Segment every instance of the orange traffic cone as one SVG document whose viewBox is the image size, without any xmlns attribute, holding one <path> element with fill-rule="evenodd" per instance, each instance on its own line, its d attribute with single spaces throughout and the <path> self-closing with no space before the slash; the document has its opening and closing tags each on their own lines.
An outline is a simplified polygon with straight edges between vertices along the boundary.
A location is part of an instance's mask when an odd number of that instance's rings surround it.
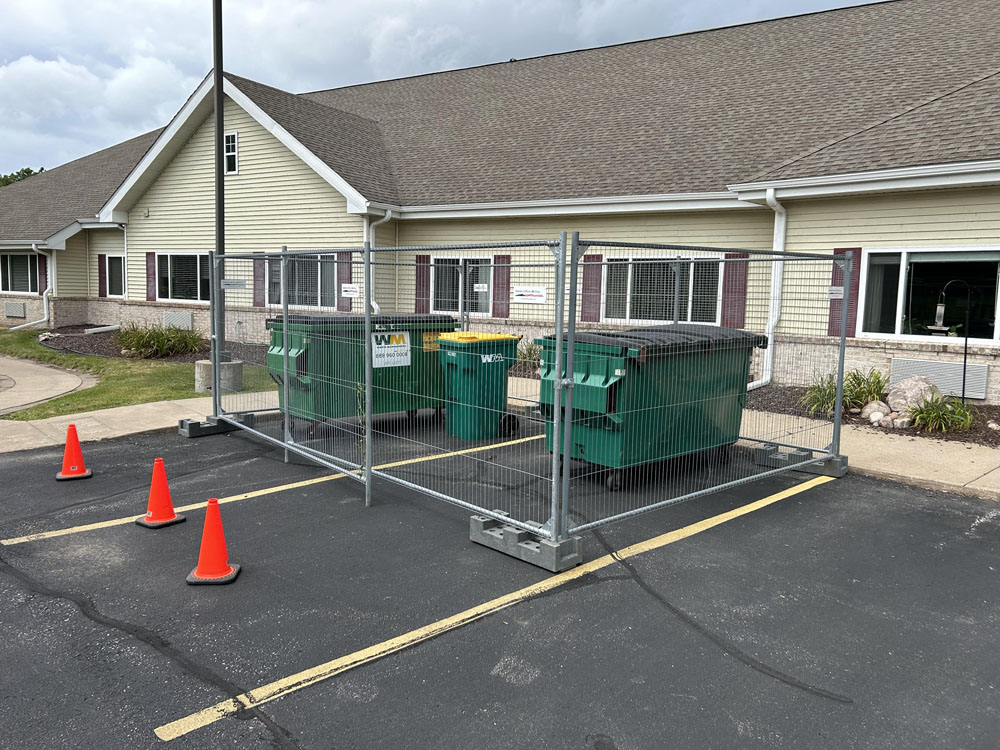
<svg viewBox="0 0 1000 750">
<path fill-rule="evenodd" d="M 239 565 L 229 563 L 219 508 L 217 499 L 213 498 L 208 501 L 198 564 L 186 580 L 188 584 L 199 585 L 228 583 L 234 581 L 240 570 Z"/>
<path fill-rule="evenodd" d="M 184 516 L 175 512 L 172 505 L 164 464 L 162 458 L 155 458 L 146 514 L 135 521 L 138 525 L 155 529 L 182 522 L 186 520 Z"/>
<path fill-rule="evenodd" d="M 88 478 L 92 476 L 92 471 L 88 470 L 85 465 L 76 429 L 75 424 L 70 424 L 67 431 L 67 435 L 61 472 L 57 473 L 56 479 L 61 481 L 67 480 Z"/>
</svg>

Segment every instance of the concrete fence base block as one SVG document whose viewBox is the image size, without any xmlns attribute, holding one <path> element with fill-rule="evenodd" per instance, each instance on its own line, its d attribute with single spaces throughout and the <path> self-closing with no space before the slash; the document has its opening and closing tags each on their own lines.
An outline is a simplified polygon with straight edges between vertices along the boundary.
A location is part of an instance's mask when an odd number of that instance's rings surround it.
<svg viewBox="0 0 1000 750">
<path fill-rule="evenodd" d="M 243 390 L 243 362 L 238 360 L 220 363 L 220 387 L 223 393 L 235 393 Z M 195 363 L 195 382 L 194 391 L 200 393 L 210 393 L 213 385 L 212 364 L 211 360 L 200 360 Z"/>
<path fill-rule="evenodd" d="M 179 420 L 178 431 L 182 437 L 193 438 L 229 432 L 239 428 L 227 422 L 220 421 L 215 417 L 209 416 L 205 422 L 201 422 L 195 419 L 183 419 Z"/>
<path fill-rule="evenodd" d="M 553 572 L 560 572 L 576 566 L 583 562 L 581 537 L 573 536 L 559 542 L 543 538 L 524 530 L 513 527 L 489 517 L 475 515 L 470 517 L 470 540 L 477 543 Z"/>
</svg>

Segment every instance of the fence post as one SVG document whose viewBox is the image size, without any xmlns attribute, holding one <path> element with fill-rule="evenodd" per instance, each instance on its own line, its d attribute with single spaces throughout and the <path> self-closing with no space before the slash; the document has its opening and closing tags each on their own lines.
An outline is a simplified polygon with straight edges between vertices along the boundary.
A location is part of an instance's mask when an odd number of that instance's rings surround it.
<svg viewBox="0 0 1000 750">
<path fill-rule="evenodd" d="M 217 306 L 225 304 L 222 290 L 216 287 L 217 272 L 217 257 L 214 251 L 209 251 L 209 257 L 210 287 L 211 291 L 210 298 L 210 354 L 212 377 L 212 401 L 213 417 L 218 418 L 222 415 L 221 406 L 220 385 L 221 381 L 219 364 L 221 360 L 217 335 Z"/>
<path fill-rule="evenodd" d="M 682 264 L 675 261 L 672 265 L 674 280 L 673 309 L 673 320 L 674 324 L 679 324 L 681 284 L 681 278 L 680 273 Z"/>
<path fill-rule="evenodd" d="M 371 256 L 371 242 L 365 241 L 363 248 L 364 284 L 365 288 L 364 301 L 364 324 L 365 388 L 364 401 L 365 405 L 363 449 L 362 461 L 365 490 L 365 507 L 371 507 L 373 450 L 372 441 L 373 377 L 372 283 Z"/>
<path fill-rule="evenodd" d="M 283 410 L 283 422 L 284 428 L 283 441 L 286 445 L 292 441 L 291 417 L 289 407 L 289 329 L 287 271 L 288 258 L 287 253 L 287 246 L 282 246 L 281 250 L 280 273 L 280 296 L 282 307 L 282 380 Z M 289 461 L 287 447 L 285 453 L 285 462 Z"/>
<path fill-rule="evenodd" d="M 567 242 L 567 232 L 561 232 L 558 250 L 553 251 L 555 258 L 555 344 L 553 382 L 552 447 L 552 486 L 550 523 L 551 527 L 550 533 L 553 541 L 559 541 L 564 535 L 562 523 L 560 469 L 562 465 L 560 449 L 562 421 L 562 381 L 564 308 L 565 286 L 565 262 Z"/>
<path fill-rule="evenodd" d="M 573 232 L 570 253 L 569 284 L 569 307 L 567 312 L 566 363 L 566 376 L 562 387 L 566 390 L 564 413 L 561 489 L 560 530 L 565 535 L 568 525 L 570 470 L 570 458 L 572 454 L 574 367 L 575 346 L 576 308 L 578 261 L 580 254 L 580 243 L 579 232 Z M 566 286 L 564 282 L 559 288 L 564 291 Z M 562 537 L 557 537 L 557 542 Z"/>
<path fill-rule="evenodd" d="M 840 454 L 840 446 L 843 400 L 843 387 L 848 320 L 850 313 L 849 308 L 851 301 L 851 280 L 854 263 L 855 251 L 849 250 L 844 254 L 843 295 L 841 307 L 841 326 L 838 358 L 836 392 L 834 415 L 833 435 L 831 444 L 832 454 L 836 456 Z"/>
</svg>

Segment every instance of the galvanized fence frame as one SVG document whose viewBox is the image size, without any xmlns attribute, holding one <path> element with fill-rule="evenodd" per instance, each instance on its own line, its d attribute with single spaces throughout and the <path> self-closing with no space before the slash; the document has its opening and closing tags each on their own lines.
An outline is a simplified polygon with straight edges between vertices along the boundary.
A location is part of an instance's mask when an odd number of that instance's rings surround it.
<svg viewBox="0 0 1000 750">
<path fill-rule="evenodd" d="M 840 446 L 845 350 L 848 331 L 848 310 L 857 305 L 850 295 L 855 263 L 854 253 L 836 257 L 735 248 L 605 241 L 564 234 L 557 240 L 375 248 L 368 243 L 361 247 L 326 250 L 281 248 L 281 252 L 210 255 L 212 289 L 222 289 L 223 299 L 211 298 L 211 325 L 213 376 L 213 404 L 217 420 L 239 428 L 284 449 L 286 460 L 291 452 L 332 469 L 364 484 L 366 505 L 371 505 L 373 481 L 378 479 L 440 499 L 511 528 L 559 544 L 580 532 L 795 469 L 840 474 L 844 469 Z M 653 498 L 591 518 L 579 513 L 588 471 L 574 470 L 572 461 L 574 434 L 581 420 L 574 417 L 574 391 L 578 337 L 602 327 L 581 325 L 580 277 L 584 256 L 593 250 L 673 254 L 673 324 L 680 323 L 680 265 L 703 253 L 724 254 L 725 262 L 770 265 L 771 280 L 779 273 L 778 298 L 772 287 L 766 334 L 773 348 L 776 344 L 774 305 L 786 304 L 780 290 L 786 263 L 828 263 L 841 269 L 839 337 L 835 369 L 836 393 L 830 442 L 826 445 L 802 445 L 792 441 L 759 441 L 765 450 L 803 451 L 792 460 L 741 476 L 732 475 L 663 499 Z M 516 517 L 483 501 L 434 488 L 429 482 L 409 479 L 379 463 L 377 430 L 373 420 L 375 383 L 373 345 L 374 269 L 414 264 L 385 258 L 408 252 L 453 254 L 527 248 L 551 253 L 551 260 L 526 263 L 508 262 L 509 268 L 534 266 L 553 292 L 551 329 L 553 342 L 552 414 L 544 419 L 551 430 L 552 456 L 547 478 L 547 520 Z M 290 357 L 291 289 L 296 264 L 317 262 L 335 254 L 339 264 L 345 255 L 362 270 L 363 360 L 363 420 L 357 420 L 361 438 L 354 445 L 355 453 L 314 447 L 294 435 L 295 418 L 290 407 L 293 367 Z M 245 311 L 250 304 L 244 287 L 219 277 L 226 274 L 257 280 L 258 264 L 266 264 L 267 284 L 271 284 L 273 264 L 278 264 L 278 301 L 270 300 L 263 313 L 271 312 L 281 320 L 279 407 L 267 397 L 254 399 L 226 391 L 221 371 L 229 355 L 221 344 L 227 337 L 227 307 Z M 465 293 L 464 266 L 459 264 L 458 325 L 464 330 L 482 326 L 461 303 Z M 280 412 L 280 432 L 264 428 L 259 419 Z M 602 276 L 613 260 L 601 259 Z M 627 260 L 635 268 L 647 261 Z"/>
</svg>

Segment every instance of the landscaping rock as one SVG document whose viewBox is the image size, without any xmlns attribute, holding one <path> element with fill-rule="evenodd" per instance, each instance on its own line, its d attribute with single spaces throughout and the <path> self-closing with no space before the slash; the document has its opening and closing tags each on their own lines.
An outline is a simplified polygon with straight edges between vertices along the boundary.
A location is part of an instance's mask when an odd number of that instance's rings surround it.
<svg viewBox="0 0 1000 750">
<path fill-rule="evenodd" d="M 894 427 L 897 429 L 907 429 L 911 427 L 913 422 L 912 418 L 906 417 L 900 417 L 893 420 Z"/>
<path fill-rule="evenodd" d="M 912 376 L 901 381 L 890 389 L 887 398 L 888 404 L 892 411 L 900 413 L 907 413 L 910 408 L 921 404 L 933 395 L 938 395 L 939 391 L 928 378 L 921 376 Z"/>
<path fill-rule="evenodd" d="M 885 416 L 880 419 L 878 423 L 880 427 L 887 428 L 894 428 L 894 422 L 892 418 L 887 416 Z"/>
<path fill-rule="evenodd" d="M 995 431 L 1000 431 L 1000 424 L 994 421 L 989 421 L 987 424 L 988 429 Z"/>
<path fill-rule="evenodd" d="M 878 424 L 881 420 L 885 418 L 885 414 L 880 411 L 874 411 L 869 414 L 868 417 L 872 424 Z"/>
<path fill-rule="evenodd" d="M 865 405 L 860 411 L 862 418 L 869 418 L 874 412 L 880 412 L 883 416 L 891 411 L 888 405 L 881 401 L 872 401 Z"/>
<path fill-rule="evenodd" d="M 863 409 L 855 407 L 853 407 L 849 409 L 849 413 L 854 414 L 856 415 L 861 413 Z"/>
</svg>

